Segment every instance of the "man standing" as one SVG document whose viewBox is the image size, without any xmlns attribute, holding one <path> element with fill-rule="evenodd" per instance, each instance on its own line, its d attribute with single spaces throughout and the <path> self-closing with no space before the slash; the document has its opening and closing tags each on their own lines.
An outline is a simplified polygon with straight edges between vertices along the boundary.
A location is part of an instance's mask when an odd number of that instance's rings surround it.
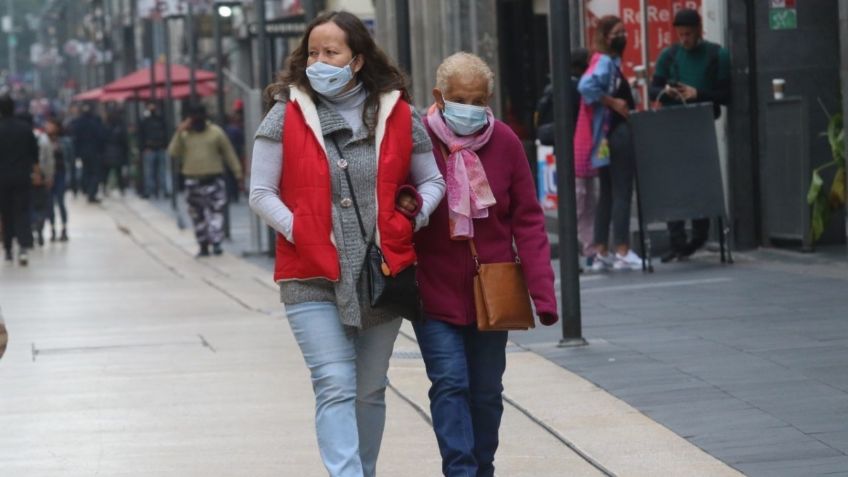
<svg viewBox="0 0 848 477">
<path fill-rule="evenodd" d="M 7 94 L 0 98 L 0 217 L 2 217 L 3 241 L 6 261 L 13 261 L 12 248 L 14 238 L 17 238 L 19 249 L 18 263 L 25 267 L 28 263 L 27 251 L 34 245 L 30 219 L 31 191 L 33 178 L 41 175 L 38 166 L 39 151 L 35 136 L 30 126 L 14 117 L 14 102 Z"/>
<path fill-rule="evenodd" d="M 242 169 L 232 145 L 223 130 L 218 126 L 208 121 L 205 107 L 201 105 L 194 105 L 189 108 L 188 117 L 180 125 L 168 147 L 168 153 L 173 159 L 181 161 L 181 171 L 185 178 L 189 211 L 194 226 L 196 238 L 200 247 L 198 257 L 210 256 L 210 244 L 214 255 L 222 254 L 221 243 L 224 237 L 223 227 L 224 223 L 223 211 L 227 201 L 224 176 L 225 162 L 240 183 L 242 178 Z"/>
<path fill-rule="evenodd" d="M 170 196 L 172 186 L 170 165 L 165 150 L 167 135 L 164 120 L 158 111 L 156 103 L 149 102 L 145 113 L 145 117 L 140 124 L 139 133 L 139 142 L 141 149 L 144 182 L 143 189 L 145 198 L 162 195 Z"/>
<path fill-rule="evenodd" d="M 103 152 L 105 135 L 105 128 L 101 119 L 93 112 L 91 104 L 84 104 L 82 108 L 82 115 L 73 123 L 74 149 L 83 162 L 83 186 L 89 203 L 99 203 L 97 196 L 102 177 L 103 160 L 102 156 Z"/>
<path fill-rule="evenodd" d="M 703 39 L 703 29 L 701 17 L 696 10 L 684 9 L 677 13 L 674 20 L 674 26 L 680 42 L 663 50 L 658 59 L 650 90 L 651 99 L 658 99 L 664 106 L 697 103 L 712 103 L 716 120 L 722 112 L 720 106 L 728 104 L 730 99 L 730 63 L 728 51 L 719 45 Z M 662 257 L 663 263 L 690 256 L 707 241 L 710 223 L 709 217 L 692 220 L 692 239 L 687 241 L 684 221 L 668 222 L 671 246 L 671 250 Z"/>
</svg>

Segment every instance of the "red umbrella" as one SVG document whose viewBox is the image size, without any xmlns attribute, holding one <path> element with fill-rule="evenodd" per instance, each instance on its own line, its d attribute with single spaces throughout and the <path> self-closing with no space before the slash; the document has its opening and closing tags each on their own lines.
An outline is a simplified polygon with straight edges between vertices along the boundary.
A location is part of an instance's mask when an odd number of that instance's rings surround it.
<svg viewBox="0 0 848 477">
<path fill-rule="evenodd" d="M 73 97 L 73 101 L 93 101 L 95 100 L 103 102 L 116 101 L 123 101 L 132 95 L 130 92 L 104 92 L 103 88 L 99 87 L 78 94 Z"/>
<path fill-rule="evenodd" d="M 106 85 L 102 88 L 105 92 L 128 91 L 141 90 L 150 88 L 150 68 L 144 68 L 121 78 Z M 190 69 L 184 65 L 176 64 L 172 64 L 170 69 L 171 71 L 171 81 L 173 85 L 189 83 L 190 79 Z M 164 86 L 165 82 L 165 64 L 157 63 L 154 68 L 155 72 L 156 86 Z M 198 83 L 205 81 L 215 80 L 215 73 L 209 71 L 197 69 L 195 72 L 195 78 Z"/>
<path fill-rule="evenodd" d="M 197 95 L 202 97 L 209 96 L 216 94 L 217 88 L 214 81 L 203 81 L 196 84 Z M 185 83 L 172 86 L 172 99 L 178 100 L 185 99 L 190 97 L 190 85 Z M 149 87 L 144 89 L 139 89 L 135 91 L 138 99 L 149 100 L 151 96 Z M 165 99 L 166 95 L 166 87 L 160 86 L 155 89 L 155 99 Z"/>
</svg>

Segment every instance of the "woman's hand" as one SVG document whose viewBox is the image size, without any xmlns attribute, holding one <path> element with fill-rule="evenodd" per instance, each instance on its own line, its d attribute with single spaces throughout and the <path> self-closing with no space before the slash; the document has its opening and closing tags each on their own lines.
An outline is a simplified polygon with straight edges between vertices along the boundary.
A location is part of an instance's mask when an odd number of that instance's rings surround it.
<svg viewBox="0 0 848 477">
<path fill-rule="evenodd" d="M 625 118 L 629 118 L 629 107 L 627 103 L 624 99 L 616 98 L 612 98 L 609 103 L 609 107 L 615 112 Z"/>
<path fill-rule="evenodd" d="M 543 313 L 539 315 L 539 320 L 543 326 L 551 326 L 558 322 L 558 316 L 554 314 L 550 313 Z"/>
<path fill-rule="evenodd" d="M 407 216 L 410 220 L 414 220 L 415 216 L 420 209 L 420 201 L 415 189 L 410 186 L 405 186 L 397 192 L 396 201 L 396 210 Z"/>
</svg>

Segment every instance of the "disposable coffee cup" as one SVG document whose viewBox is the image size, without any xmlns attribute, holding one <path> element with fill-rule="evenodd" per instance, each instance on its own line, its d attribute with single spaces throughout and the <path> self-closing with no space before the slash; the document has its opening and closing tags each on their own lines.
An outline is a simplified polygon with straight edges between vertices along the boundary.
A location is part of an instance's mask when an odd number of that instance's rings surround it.
<svg viewBox="0 0 848 477">
<path fill-rule="evenodd" d="M 773 94 L 775 100 L 780 100 L 784 99 L 785 84 L 786 84 L 784 79 L 777 78 L 772 80 Z"/>
</svg>

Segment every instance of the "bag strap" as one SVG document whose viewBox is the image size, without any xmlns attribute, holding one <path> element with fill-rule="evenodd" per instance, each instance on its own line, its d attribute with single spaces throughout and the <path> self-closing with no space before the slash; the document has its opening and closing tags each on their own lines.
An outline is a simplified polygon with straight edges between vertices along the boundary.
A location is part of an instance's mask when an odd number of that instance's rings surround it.
<svg viewBox="0 0 848 477">
<path fill-rule="evenodd" d="M 332 137 L 332 141 L 336 150 L 339 155 L 340 159 L 336 165 L 342 169 L 344 173 L 354 207 L 361 234 L 364 242 L 368 244 L 367 233 L 365 229 L 360 210 L 353 186 L 351 177 L 348 168 L 349 168 L 349 164 L 344 158 L 342 151 L 338 145 L 335 137 Z"/>
</svg>

